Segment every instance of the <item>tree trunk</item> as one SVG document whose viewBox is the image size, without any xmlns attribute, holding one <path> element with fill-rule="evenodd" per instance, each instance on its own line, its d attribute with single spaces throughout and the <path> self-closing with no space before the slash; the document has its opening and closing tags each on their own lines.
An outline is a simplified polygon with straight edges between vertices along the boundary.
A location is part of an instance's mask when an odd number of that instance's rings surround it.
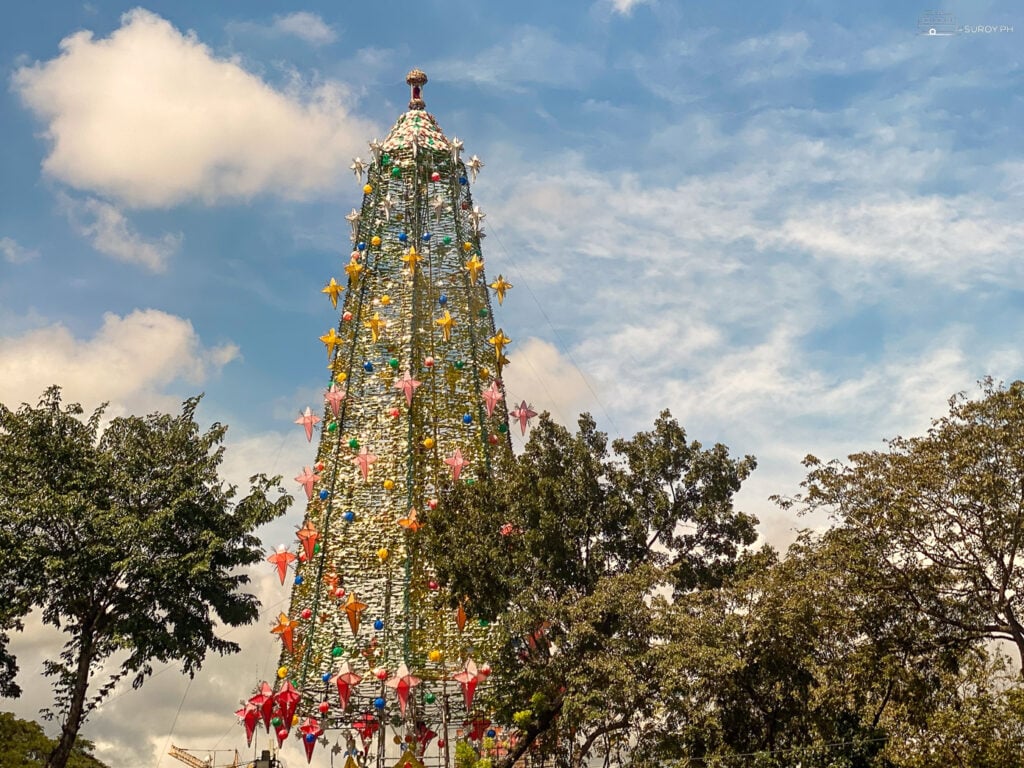
<svg viewBox="0 0 1024 768">
<path fill-rule="evenodd" d="M 80 640 L 78 661 L 75 675 L 75 679 L 68 710 L 57 745 L 47 759 L 45 768 L 65 768 L 75 744 L 83 719 L 85 699 L 89 683 L 89 675 L 93 653 L 93 629 L 89 627 L 84 629 Z"/>
</svg>

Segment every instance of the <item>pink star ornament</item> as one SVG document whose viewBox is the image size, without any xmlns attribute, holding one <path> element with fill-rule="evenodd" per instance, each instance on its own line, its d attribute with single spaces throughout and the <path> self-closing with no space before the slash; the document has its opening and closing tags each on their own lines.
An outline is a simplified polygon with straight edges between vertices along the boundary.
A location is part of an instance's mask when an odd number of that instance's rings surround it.
<svg viewBox="0 0 1024 768">
<path fill-rule="evenodd" d="M 414 393 L 419 386 L 423 383 L 412 378 L 407 370 L 401 378 L 394 383 L 394 388 L 403 391 L 407 401 L 407 405 L 411 405 Z"/>
<path fill-rule="evenodd" d="M 293 479 L 305 489 L 307 495 L 307 499 L 312 499 L 313 493 L 313 486 L 320 480 L 320 476 L 314 473 L 309 466 L 303 468 L 303 473 Z"/>
<path fill-rule="evenodd" d="M 304 412 L 296 419 L 294 423 L 302 425 L 304 427 L 307 437 L 307 441 L 311 442 L 313 429 L 315 425 L 321 421 L 319 417 L 313 414 L 310 407 L 307 406 Z"/>
<path fill-rule="evenodd" d="M 511 417 L 519 421 L 523 435 L 530 420 L 538 415 L 524 399 L 518 406 L 509 413 Z"/>
<path fill-rule="evenodd" d="M 335 418 L 339 418 L 340 405 L 346 396 L 346 392 L 343 389 L 339 389 L 336 384 L 332 384 L 331 388 L 324 393 L 325 403 L 329 405 Z"/>
<path fill-rule="evenodd" d="M 488 416 L 492 416 L 495 408 L 502 398 L 503 395 L 497 381 L 492 381 L 489 388 L 482 393 L 482 397 L 485 403 L 486 410 Z"/>
<path fill-rule="evenodd" d="M 444 459 L 444 463 L 448 464 L 452 469 L 453 480 L 458 481 L 460 477 L 462 469 L 471 464 L 461 455 L 461 450 L 457 448 L 451 457 Z"/>
<path fill-rule="evenodd" d="M 358 455 L 351 459 L 352 463 L 359 466 L 364 482 L 368 480 L 368 475 L 370 468 L 378 459 L 376 455 L 369 452 L 364 446 Z"/>
</svg>

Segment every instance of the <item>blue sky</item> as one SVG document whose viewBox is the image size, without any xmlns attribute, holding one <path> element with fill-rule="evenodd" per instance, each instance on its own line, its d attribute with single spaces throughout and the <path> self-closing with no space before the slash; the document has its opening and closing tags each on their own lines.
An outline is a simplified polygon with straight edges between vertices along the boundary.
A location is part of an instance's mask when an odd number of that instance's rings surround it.
<svg viewBox="0 0 1024 768">
<path fill-rule="evenodd" d="M 918 35 L 918 18 L 932 3 L 523 2 L 231 3 L 152 2 L 144 6 L 98 1 L 5 4 L 0 13 L 0 263 L 0 402 L 32 401 L 52 382 L 88 406 L 109 399 L 114 413 L 174 407 L 185 395 L 205 391 L 203 415 L 232 425 L 226 472 L 237 482 L 255 470 L 292 473 L 313 455 L 293 421 L 297 410 L 317 401 L 325 363 L 318 337 L 336 320 L 319 288 L 340 271 L 349 246 L 344 214 L 360 200 L 349 163 L 406 108 L 405 71 L 416 65 L 428 72 L 427 108 L 485 162 L 473 195 L 488 214 L 484 252 L 489 276 L 503 272 L 515 286 L 496 318 L 512 339 L 507 391 L 567 423 L 586 409 L 612 434 L 631 434 L 669 407 L 694 438 L 758 456 L 761 465 L 740 500 L 761 517 L 763 536 L 782 546 L 807 523 L 773 509 L 766 497 L 797 490 L 802 455 L 838 456 L 925 428 L 951 395 L 985 376 L 1021 378 L 1024 164 L 1023 14 L 1012 2 L 941 4 L 971 31 L 949 36 Z M 113 701 L 86 729 L 112 766 L 155 765 L 168 742 L 223 748 L 237 743 L 231 714 L 243 680 L 267 675 L 275 659 L 267 626 L 237 632 L 248 651 L 240 658 L 212 661 L 190 686 L 174 669 Z M 24 701 L 2 703 L 30 716 L 46 698 L 37 663 L 55 638 L 33 626 L 22 641 Z M 268 573 L 257 582 L 270 607 L 284 597 Z M 266 533 L 269 545 L 290 537 L 291 519 Z"/>
</svg>

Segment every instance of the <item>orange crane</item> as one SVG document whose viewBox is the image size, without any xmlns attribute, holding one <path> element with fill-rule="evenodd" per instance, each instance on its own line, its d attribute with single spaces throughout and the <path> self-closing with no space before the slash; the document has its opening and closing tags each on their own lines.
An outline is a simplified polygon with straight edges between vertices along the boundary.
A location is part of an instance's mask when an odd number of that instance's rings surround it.
<svg viewBox="0 0 1024 768">
<path fill-rule="evenodd" d="M 223 766 L 215 766 L 214 762 L 213 753 L 209 754 L 206 759 L 201 759 L 191 754 L 190 751 L 203 751 L 201 750 L 189 750 L 183 749 L 172 744 L 168 752 L 170 756 L 187 765 L 193 768 L 239 768 L 239 755 L 237 750 L 234 751 L 234 757 L 232 762 Z"/>
<path fill-rule="evenodd" d="M 241 763 L 238 751 L 234 749 L 233 760 L 229 763 L 216 763 L 215 756 L 217 752 L 228 752 L 232 750 L 191 750 L 178 747 L 172 744 L 167 754 L 192 768 L 282 768 L 280 761 L 268 750 L 263 750 L 259 758 L 251 762 Z M 207 752 L 207 757 L 201 760 L 190 752 Z"/>
</svg>

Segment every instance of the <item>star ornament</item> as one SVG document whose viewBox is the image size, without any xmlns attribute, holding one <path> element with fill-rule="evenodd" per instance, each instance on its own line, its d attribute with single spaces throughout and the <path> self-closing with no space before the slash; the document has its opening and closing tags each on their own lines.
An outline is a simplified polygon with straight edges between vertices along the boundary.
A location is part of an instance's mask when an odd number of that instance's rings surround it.
<svg viewBox="0 0 1024 768">
<path fill-rule="evenodd" d="M 484 261 L 475 253 L 472 258 L 464 265 L 470 276 L 471 282 L 475 283 L 484 267 Z"/>
<path fill-rule="evenodd" d="M 368 480 L 368 475 L 370 468 L 378 459 L 376 455 L 369 452 L 367 448 L 363 447 L 358 455 L 351 459 L 351 462 L 359 466 L 364 482 Z"/>
<path fill-rule="evenodd" d="M 455 324 L 455 321 L 448 310 L 445 310 L 443 316 L 434 322 L 442 329 L 443 339 L 450 342 L 452 329 Z"/>
<path fill-rule="evenodd" d="M 357 634 L 360 626 L 362 612 L 368 608 L 368 605 L 359 601 L 356 597 L 355 592 L 349 594 L 348 599 L 343 607 L 348 619 L 353 635 Z"/>
<path fill-rule="evenodd" d="M 488 286 L 493 290 L 499 301 L 499 305 L 503 304 L 504 297 L 506 292 L 513 287 L 500 273 L 495 281 Z"/>
<path fill-rule="evenodd" d="M 350 213 L 345 216 L 345 218 L 350 224 L 353 230 L 355 230 L 361 218 L 361 213 L 355 209 L 352 209 Z"/>
<path fill-rule="evenodd" d="M 510 416 L 519 421 L 521 428 L 522 434 L 525 435 L 526 428 L 530 419 L 538 415 L 524 399 L 518 406 L 510 412 Z"/>
<path fill-rule="evenodd" d="M 350 282 L 353 286 L 357 284 L 360 277 L 364 269 L 363 265 L 359 261 L 353 260 L 344 268 Z"/>
<path fill-rule="evenodd" d="M 314 426 L 322 420 L 319 417 L 312 413 L 311 408 L 307 406 L 304 412 L 300 412 L 300 416 L 293 422 L 304 427 L 308 442 L 311 442 L 313 430 Z"/>
<path fill-rule="evenodd" d="M 477 666 L 472 658 L 468 658 L 464 666 L 463 670 L 453 675 L 452 679 L 460 684 L 464 698 L 466 710 L 470 710 L 475 690 L 481 679 Z"/>
<path fill-rule="evenodd" d="M 331 301 L 333 308 L 337 308 L 339 294 L 344 290 L 344 286 L 339 284 L 333 276 L 321 291 L 321 293 L 327 294 Z"/>
<path fill-rule="evenodd" d="M 361 182 L 363 174 L 366 168 L 366 165 L 362 159 L 356 156 L 349 168 L 354 172 L 356 179 Z"/>
<path fill-rule="evenodd" d="M 461 472 L 465 467 L 470 465 L 471 462 L 467 461 L 463 456 L 460 449 L 456 448 L 456 449 L 452 456 L 444 459 L 444 463 L 448 464 L 452 469 L 453 480 L 457 482 L 460 478 Z"/>
<path fill-rule="evenodd" d="M 383 151 L 383 144 L 376 138 L 368 143 L 369 148 L 375 162 L 379 161 Z"/>
<path fill-rule="evenodd" d="M 339 698 L 343 710 L 347 709 L 352 689 L 362 681 L 362 677 L 353 671 L 350 662 L 346 660 L 342 665 L 337 674 L 332 677 L 332 681 L 336 684 L 338 690 Z"/>
<path fill-rule="evenodd" d="M 395 382 L 394 388 L 402 391 L 405 395 L 407 401 L 407 405 L 411 406 L 413 396 L 417 388 L 423 383 L 417 380 L 413 379 L 407 370 L 400 379 Z"/>
<path fill-rule="evenodd" d="M 479 206 L 474 206 L 468 217 L 473 225 L 474 232 L 479 233 L 483 219 L 486 219 L 486 214 L 481 210 Z"/>
<path fill-rule="evenodd" d="M 482 393 L 482 397 L 485 403 L 486 412 L 488 416 L 492 416 L 495 408 L 498 403 L 503 398 L 503 394 L 497 382 L 492 380 L 489 388 Z"/>
<path fill-rule="evenodd" d="M 303 547 L 304 553 L 307 561 L 312 559 L 315 552 L 315 546 L 319 537 L 319 533 L 313 522 L 307 519 L 302 528 L 298 529 L 296 535 Z"/>
<path fill-rule="evenodd" d="M 289 653 L 294 653 L 294 631 L 299 626 L 299 622 L 289 618 L 287 614 L 283 612 L 279 614 L 277 626 L 272 627 L 271 632 L 275 634 L 279 635 L 285 647 Z"/>
<path fill-rule="evenodd" d="M 413 533 L 417 532 L 422 527 L 422 523 L 418 520 L 418 513 L 415 508 L 411 508 L 407 516 L 399 519 L 397 524 Z"/>
<path fill-rule="evenodd" d="M 282 544 L 282 548 L 267 557 L 267 561 L 276 566 L 282 586 L 285 582 L 287 571 L 291 563 L 297 559 L 297 556 L 293 553 L 284 549 Z"/>
<path fill-rule="evenodd" d="M 415 274 L 416 266 L 422 259 L 422 255 L 417 252 L 415 246 L 411 246 L 407 254 L 403 255 L 401 259 L 409 267 L 410 274 Z"/>
<path fill-rule="evenodd" d="M 313 495 L 313 486 L 320 480 L 320 476 L 316 474 L 308 466 L 303 468 L 303 473 L 293 479 L 305 489 L 308 501 Z"/>
<path fill-rule="evenodd" d="M 337 333 L 335 329 L 331 328 L 327 333 L 319 337 L 320 341 L 324 344 L 327 351 L 328 360 L 330 360 L 337 345 L 341 343 L 342 339 Z"/>
<path fill-rule="evenodd" d="M 332 383 L 330 389 L 326 390 L 324 396 L 325 403 L 330 406 L 332 412 L 335 418 L 339 417 L 340 406 L 342 402 L 346 397 L 346 393 L 344 389 L 339 389 L 337 385 Z"/>
<path fill-rule="evenodd" d="M 371 319 L 364 324 L 364 326 L 370 329 L 373 342 L 377 342 L 382 332 L 386 327 L 386 321 L 380 317 L 379 313 L 375 312 Z"/>
<path fill-rule="evenodd" d="M 384 214 L 386 219 L 390 222 L 391 213 L 394 207 L 394 202 L 388 194 L 381 201 L 379 207 Z"/>
<path fill-rule="evenodd" d="M 503 352 L 505 345 L 511 343 L 511 339 L 504 334 L 503 330 L 499 328 L 495 335 L 488 339 L 488 343 L 494 346 L 496 354 L 500 357 Z"/>
<path fill-rule="evenodd" d="M 387 686 L 395 690 L 400 706 L 401 713 L 404 716 L 408 702 L 409 695 L 412 689 L 422 683 L 421 679 L 412 675 L 404 662 L 403 662 L 396 671 L 395 675 L 386 682 Z"/>
<path fill-rule="evenodd" d="M 460 158 L 460 154 L 464 146 L 464 142 L 454 135 L 450 142 L 451 155 L 453 163 L 457 163 Z"/>
<path fill-rule="evenodd" d="M 477 156 L 473 155 L 466 167 L 471 171 L 472 179 L 475 182 L 479 172 L 485 165 L 481 159 Z"/>
<path fill-rule="evenodd" d="M 430 206 L 437 220 L 439 221 L 443 215 L 450 207 L 446 200 L 442 196 L 438 195 L 431 200 Z"/>
</svg>

